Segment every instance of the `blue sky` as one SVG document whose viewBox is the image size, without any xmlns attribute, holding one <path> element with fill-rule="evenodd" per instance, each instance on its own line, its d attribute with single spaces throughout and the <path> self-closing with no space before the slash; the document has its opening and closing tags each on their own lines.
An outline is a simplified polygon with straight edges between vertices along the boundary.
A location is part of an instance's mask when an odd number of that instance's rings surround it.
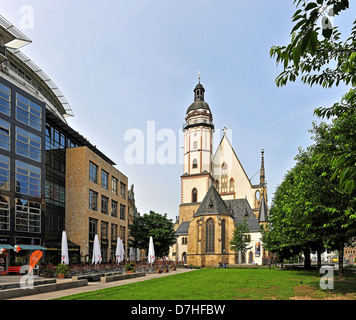
<svg viewBox="0 0 356 320">
<path fill-rule="evenodd" d="M 21 50 L 41 68 L 58 86 L 72 107 L 75 116 L 67 122 L 116 163 L 118 169 L 128 176 L 129 184 L 134 184 L 138 210 L 143 214 L 152 210 L 176 218 L 180 201 L 180 176 L 184 167 L 179 162 L 179 136 L 187 109 L 193 101 L 193 90 L 198 81 L 197 70 L 201 71 L 201 82 L 205 88 L 205 99 L 212 110 L 217 136 L 225 125 L 231 130 L 232 144 L 248 176 L 252 177 L 260 168 L 261 149 L 265 149 L 265 164 L 270 204 L 276 187 L 282 180 L 284 175 L 293 165 L 299 146 L 304 148 L 312 143 L 310 131 L 313 120 L 321 121 L 312 115 L 315 107 L 329 106 L 340 99 L 346 88 L 341 86 L 333 89 L 311 88 L 298 82 L 277 89 L 274 81 L 281 69 L 269 55 L 271 45 L 288 45 L 292 15 L 295 11 L 292 0 L 259 0 L 251 1 L 229 0 L 110 0 L 96 1 L 2 0 L 0 13 L 33 41 Z M 137 129 L 144 133 L 146 139 L 147 121 L 154 121 L 157 132 L 162 129 L 175 132 L 177 157 L 175 164 L 146 164 L 128 164 L 123 155 L 130 143 L 123 138 L 129 129 Z M 333 20 L 348 35 L 355 15 L 353 3 L 347 13 Z M 30 12 L 34 13 L 32 23 L 24 23 L 24 18 Z M 156 150 L 164 142 L 156 141 Z M 258 175 L 252 181 L 257 183 Z"/>
</svg>

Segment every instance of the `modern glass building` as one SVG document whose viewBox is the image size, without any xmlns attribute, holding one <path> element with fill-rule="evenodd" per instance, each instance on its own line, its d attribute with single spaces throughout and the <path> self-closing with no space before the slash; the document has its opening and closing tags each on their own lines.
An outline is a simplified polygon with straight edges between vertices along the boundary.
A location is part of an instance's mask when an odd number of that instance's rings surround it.
<svg viewBox="0 0 356 320">
<path fill-rule="evenodd" d="M 20 265 L 26 263 L 30 252 L 37 249 L 44 250 L 47 257 L 59 258 L 62 232 L 66 227 L 66 156 L 68 148 L 87 147 L 110 167 L 116 164 L 112 161 L 76 131 L 67 124 L 66 117 L 73 116 L 72 109 L 61 92 L 51 79 L 33 62 L 18 49 L 32 41 L 0 15 L 0 259 L 0 272 L 6 270 L 9 265 Z M 68 237 L 70 250 L 73 261 L 78 261 L 82 248 Z M 127 220 L 120 219 L 116 225 L 127 228 Z M 16 254 L 13 249 L 15 245 L 20 246 L 22 250 Z M 82 197 L 89 198 L 89 191 Z M 83 236 L 88 238 L 89 247 L 89 233 Z M 127 200 L 123 199 L 126 208 Z"/>
</svg>

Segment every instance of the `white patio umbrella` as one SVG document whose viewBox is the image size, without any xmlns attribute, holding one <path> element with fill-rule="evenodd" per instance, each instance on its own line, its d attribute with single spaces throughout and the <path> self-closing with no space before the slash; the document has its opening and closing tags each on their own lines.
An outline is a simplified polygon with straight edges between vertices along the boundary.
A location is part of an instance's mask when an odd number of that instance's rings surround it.
<svg viewBox="0 0 356 320">
<path fill-rule="evenodd" d="M 129 255 L 130 259 L 130 261 L 135 261 L 135 257 L 134 248 L 132 247 L 130 247 Z"/>
<path fill-rule="evenodd" d="M 125 252 L 123 244 L 123 241 L 124 240 L 120 239 L 121 245 L 121 258 L 123 262 L 125 259 Z"/>
<path fill-rule="evenodd" d="M 135 249 L 137 250 L 137 258 L 136 256 L 137 261 L 140 261 L 140 249 L 139 248 Z"/>
<path fill-rule="evenodd" d="M 102 261 L 102 259 L 100 247 L 98 235 L 96 234 L 94 238 L 93 254 L 92 259 L 92 263 L 94 264 L 101 263 Z"/>
<path fill-rule="evenodd" d="M 67 238 L 66 231 L 63 231 L 62 233 L 61 250 L 61 264 L 67 264 L 68 266 L 69 262 L 68 247 L 68 243 Z"/>
<path fill-rule="evenodd" d="M 117 263 L 120 263 L 122 260 L 122 251 L 121 240 L 119 236 L 117 240 L 116 253 L 115 251 L 116 259 Z"/>
<path fill-rule="evenodd" d="M 155 260 L 155 258 L 154 245 L 152 236 L 151 235 L 149 242 L 148 259 L 148 261 L 151 265 Z"/>
</svg>

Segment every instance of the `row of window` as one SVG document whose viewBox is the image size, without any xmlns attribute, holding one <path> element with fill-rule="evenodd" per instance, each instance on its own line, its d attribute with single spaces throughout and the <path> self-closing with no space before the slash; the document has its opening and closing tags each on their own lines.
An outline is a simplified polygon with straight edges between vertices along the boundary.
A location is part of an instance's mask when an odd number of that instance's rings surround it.
<svg viewBox="0 0 356 320">
<path fill-rule="evenodd" d="M 47 123 L 45 132 L 46 134 L 46 150 L 58 149 L 71 148 L 79 146 L 69 138 L 59 131 L 51 126 L 51 125 Z"/>
<path fill-rule="evenodd" d="M 98 184 L 98 176 L 99 168 L 96 164 L 91 161 L 89 163 L 89 180 L 97 184 Z M 101 187 L 107 190 L 109 190 L 109 173 L 102 169 L 101 170 Z M 113 176 L 111 176 L 111 191 L 112 193 L 117 195 L 118 193 L 118 179 Z M 121 197 L 125 199 L 126 197 L 126 185 L 122 182 L 120 182 L 120 193 Z"/>
<path fill-rule="evenodd" d="M 41 197 L 41 168 L 18 160 L 15 160 L 15 192 L 36 197 Z M 0 189 L 10 191 L 10 158 L 4 155 L 0 154 Z"/>
<path fill-rule="evenodd" d="M 16 125 L 15 132 L 15 153 L 38 162 L 41 162 L 41 154 L 42 150 L 41 141 L 41 137 L 26 130 L 17 126 Z M 11 124 L 3 119 L 0 119 L 0 148 L 10 152 L 11 146 L 10 134 L 11 130 Z"/>
<path fill-rule="evenodd" d="M 126 229 L 126 228 L 122 226 L 121 225 L 119 230 L 117 224 L 115 224 L 111 223 L 111 240 L 113 241 L 117 241 L 118 236 L 119 237 L 125 241 Z M 96 234 L 98 234 L 98 226 L 99 222 L 98 220 L 93 218 L 89 218 L 89 240 L 93 240 Z M 100 232 L 101 230 L 101 240 L 108 240 L 109 222 L 103 221 L 101 221 Z"/>
<path fill-rule="evenodd" d="M 41 203 L 17 198 L 15 200 L 15 230 L 21 232 L 28 232 L 41 233 Z M 9 197 L 1 196 L 0 199 L 0 230 L 10 230 L 10 201 Z"/>
<path fill-rule="evenodd" d="M 118 209 L 120 209 L 120 218 L 121 220 L 125 220 L 125 216 L 126 206 L 122 204 L 121 203 L 119 208 L 118 206 L 118 202 L 112 199 L 111 200 L 111 209 L 109 213 L 109 198 L 103 195 L 101 195 L 101 213 L 108 215 L 110 214 L 113 217 L 117 218 L 118 216 Z M 98 204 L 99 196 L 98 192 L 89 189 L 89 209 L 94 211 L 98 211 Z"/>
<path fill-rule="evenodd" d="M 42 130 L 42 107 L 33 101 L 18 93 L 16 93 L 16 101 L 15 114 L 16 120 L 41 132 Z M 10 117 L 11 115 L 11 89 L 0 82 L 0 112 Z"/>
</svg>

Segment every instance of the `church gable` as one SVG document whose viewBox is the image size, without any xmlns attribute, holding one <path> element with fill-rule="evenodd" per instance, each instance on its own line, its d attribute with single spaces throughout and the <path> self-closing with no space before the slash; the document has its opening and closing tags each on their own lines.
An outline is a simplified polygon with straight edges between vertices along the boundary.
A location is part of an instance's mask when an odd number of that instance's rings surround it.
<svg viewBox="0 0 356 320">
<path fill-rule="evenodd" d="M 212 185 L 209 189 L 198 209 L 196 213 L 195 213 L 193 217 L 196 217 L 206 215 L 220 215 L 218 214 L 227 215 L 231 215 L 231 214 L 225 204 L 221 197 L 213 185 Z"/>
<path fill-rule="evenodd" d="M 248 198 L 252 205 L 254 197 L 253 187 L 248 177 L 226 135 L 224 135 L 212 159 L 213 172 L 212 174 L 215 180 L 215 186 L 220 194 L 225 199 L 232 199 L 249 197 Z"/>
</svg>

